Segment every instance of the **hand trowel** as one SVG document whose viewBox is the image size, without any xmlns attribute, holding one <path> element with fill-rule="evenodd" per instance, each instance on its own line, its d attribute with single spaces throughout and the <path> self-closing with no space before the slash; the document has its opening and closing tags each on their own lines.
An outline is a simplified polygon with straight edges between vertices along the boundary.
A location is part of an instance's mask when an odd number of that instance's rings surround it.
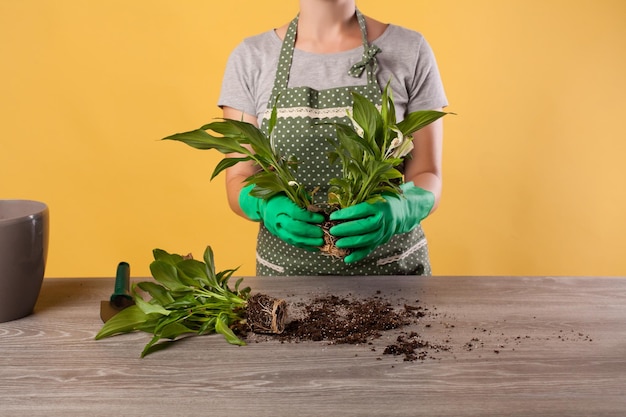
<svg viewBox="0 0 626 417">
<path fill-rule="evenodd" d="M 130 267 L 128 263 L 124 262 L 120 262 L 118 265 L 115 280 L 114 291 L 109 300 L 102 300 L 100 308 L 100 316 L 103 322 L 106 322 L 116 314 L 128 307 L 135 304 L 130 293 Z"/>
</svg>

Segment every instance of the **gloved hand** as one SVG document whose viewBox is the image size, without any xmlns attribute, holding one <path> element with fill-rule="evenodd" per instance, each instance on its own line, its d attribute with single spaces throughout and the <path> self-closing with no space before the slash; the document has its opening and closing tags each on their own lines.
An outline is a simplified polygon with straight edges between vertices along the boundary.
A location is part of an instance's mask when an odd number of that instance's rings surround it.
<svg viewBox="0 0 626 417">
<path fill-rule="evenodd" d="M 285 195 L 278 195 L 266 200 L 250 195 L 250 191 L 254 188 L 254 184 L 243 188 L 239 195 L 239 204 L 243 212 L 253 221 L 262 221 L 265 227 L 273 234 L 289 244 L 313 252 L 323 245 L 323 230 L 315 224 L 323 223 L 325 217 L 321 214 L 308 211 L 298 206 Z"/>
<path fill-rule="evenodd" d="M 433 193 L 415 186 L 412 181 L 399 186 L 403 191 L 402 195 L 383 194 L 385 202 L 369 203 L 365 202 L 333 212 L 330 216 L 331 220 L 345 221 L 329 229 L 332 235 L 339 238 L 336 243 L 336 247 L 353 250 L 344 260 L 345 263 L 351 263 L 363 259 L 377 247 L 388 242 L 393 235 L 408 232 L 418 225 L 430 212 L 434 204 L 435 198 Z"/>
</svg>

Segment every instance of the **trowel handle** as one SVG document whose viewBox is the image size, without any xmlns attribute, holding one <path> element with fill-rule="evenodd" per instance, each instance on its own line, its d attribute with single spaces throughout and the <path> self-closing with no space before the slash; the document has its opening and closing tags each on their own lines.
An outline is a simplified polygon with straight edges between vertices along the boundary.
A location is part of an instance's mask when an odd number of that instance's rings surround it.
<svg viewBox="0 0 626 417">
<path fill-rule="evenodd" d="M 130 281 L 130 265 L 126 262 L 121 262 L 118 264 L 114 288 L 114 292 L 111 297 L 111 300 L 120 296 L 125 297 L 129 297 Z"/>
</svg>

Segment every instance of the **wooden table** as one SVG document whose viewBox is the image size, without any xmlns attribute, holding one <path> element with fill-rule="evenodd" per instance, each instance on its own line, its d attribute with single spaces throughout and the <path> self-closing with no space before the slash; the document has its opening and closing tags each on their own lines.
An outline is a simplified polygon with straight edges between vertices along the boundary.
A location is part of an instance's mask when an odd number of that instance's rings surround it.
<svg viewBox="0 0 626 417">
<path fill-rule="evenodd" d="M 141 360 L 138 356 L 149 337 L 146 333 L 132 333 L 95 342 L 94 336 L 100 328 L 99 303 L 112 293 L 112 279 L 46 279 L 34 314 L 24 319 L 0 324 L 0 416 L 387 416 L 626 416 L 626 278 L 512 277 L 292 277 L 288 278 L 245 278 L 253 290 L 286 297 L 291 304 L 329 293 L 366 298 L 378 293 L 399 307 L 408 302 L 428 309 L 429 314 L 406 330 L 417 331 L 424 340 L 448 346 L 448 350 L 431 349 L 426 360 L 404 361 L 402 356 L 383 355 L 383 349 L 397 337 L 399 330 L 387 332 L 368 345 L 332 345 L 322 342 L 283 343 L 275 340 L 261 340 L 243 347 L 229 345 L 218 335 L 188 338 Z"/>
</svg>

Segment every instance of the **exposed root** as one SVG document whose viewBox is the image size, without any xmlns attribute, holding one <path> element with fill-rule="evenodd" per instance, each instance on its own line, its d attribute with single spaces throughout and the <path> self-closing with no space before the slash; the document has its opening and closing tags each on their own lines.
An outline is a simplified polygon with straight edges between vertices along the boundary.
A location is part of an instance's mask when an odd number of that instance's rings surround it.
<svg viewBox="0 0 626 417">
<path fill-rule="evenodd" d="M 257 333 L 264 333 L 279 334 L 283 332 L 285 328 L 285 324 L 287 317 L 287 305 L 285 300 L 272 298 L 264 294 L 254 294 L 248 299 L 246 311 L 247 316 L 246 321 L 250 331 Z"/>
<path fill-rule="evenodd" d="M 322 223 L 321 227 L 324 233 L 324 244 L 320 248 L 320 252 L 325 255 L 333 257 L 338 259 L 342 259 L 346 256 L 350 254 L 350 250 L 346 249 L 338 248 L 336 245 L 337 238 L 329 233 L 329 229 L 333 226 L 338 223 L 329 220 Z"/>
<path fill-rule="evenodd" d="M 323 213 L 327 220 L 320 225 L 324 233 L 323 240 L 324 238 L 324 244 L 319 248 L 321 253 L 324 255 L 339 259 L 343 259 L 352 252 L 348 249 L 341 249 L 336 246 L 336 242 L 338 239 L 329 232 L 330 228 L 339 223 L 338 221 L 332 221 L 328 219 L 332 212 L 339 208 L 335 206 L 326 204 L 321 204 L 317 205 L 312 205 L 308 207 L 308 211 Z"/>
</svg>

